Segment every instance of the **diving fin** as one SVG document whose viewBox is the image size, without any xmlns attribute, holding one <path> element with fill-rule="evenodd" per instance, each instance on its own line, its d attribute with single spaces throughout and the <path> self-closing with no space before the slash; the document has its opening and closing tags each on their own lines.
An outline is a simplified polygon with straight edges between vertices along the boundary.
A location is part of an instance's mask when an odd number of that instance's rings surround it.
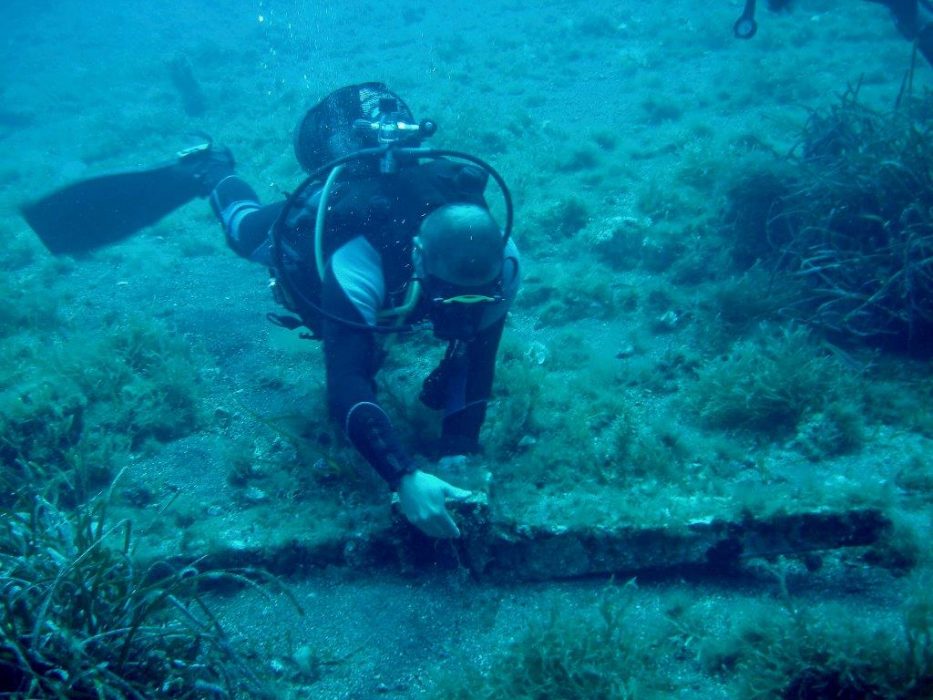
<svg viewBox="0 0 933 700">
<path fill-rule="evenodd" d="M 208 143 L 182 151 L 174 161 L 150 168 L 113 173 L 91 178 L 68 185 L 22 207 L 20 212 L 52 254 L 73 254 L 87 252 L 121 240 L 152 224 L 200 195 L 204 196 L 203 185 L 196 165 L 211 148 Z"/>
</svg>

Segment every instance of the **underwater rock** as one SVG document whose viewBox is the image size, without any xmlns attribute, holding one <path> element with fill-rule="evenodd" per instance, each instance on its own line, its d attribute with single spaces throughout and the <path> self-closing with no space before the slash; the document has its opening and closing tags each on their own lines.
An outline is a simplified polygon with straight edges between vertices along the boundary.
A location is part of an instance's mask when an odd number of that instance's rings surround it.
<svg viewBox="0 0 933 700">
<path fill-rule="evenodd" d="M 491 511 L 487 494 L 475 491 L 466 501 L 447 504 L 462 531 L 461 539 L 440 541 L 429 538 L 411 526 L 396 509 L 394 520 L 342 535 L 335 531 L 330 537 L 303 542 L 294 538 L 277 544 L 251 542 L 232 536 L 213 543 L 212 551 L 189 550 L 193 556 L 205 554 L 204 567 L 257 566 L 279 575 L 336 566 L 359 570 L 393 569 L 413 573 L 431 568 L 469 571 L 475 578 L 505 582 L 554 580 L 592 576 L 653 574 L 677 577 L 694 574 L 731 576 L 742 570 L 750 560 L 788 555 L 813 556 L 813 552 L 877 544 L 889 530 L 892 523 L 877 509 L 789 514 L 732 521 L 710 518 L 668 527 L 530 525 L 500 519 Z"/>
<path fill-rule="evenodd" d="M 540 366 L 546 363 L 550 356 L 550 352 L 546 345 L 545 345 L 539 341 L 532 341 L 529 345 L 524 354 L 525 359 L 531 364 L 536 366 Z"/>
<path fill-rule="evenodd" d="M 675 331 L 681 324 L 682 320 L 682 316 L 673 310 L 669 310 L 655 318 L 652 328 L 655 333 L 667 333 Z"/>
<path fill-rule="evenodd" d="M 877 509 L 865 509 L 842 512 L 804 513 L 735 522 L 715 519 L 694 521 L 682 528 L 594 527 L 561 528 L 554 525 L 531 527 L 497 523 L 487 530 L 486 551 L 479 557 L 474 546 L 469 562 L 475 575 L 502 580 L 547 580 L 599 575 L 671 572 L 674 576 L 689 572 L 725 573 L 736 570 L 745 559 L 809 553 L 813 551 L 874 544 L 890 529 L 890 522 Z"/>
<path fill-rule="evenodd" d="M 525 450 L 533 446 L 537 443 L 537 439 L 531 435 L 523 435 L 516 446 L 520 450 Z"/>
<path fill-rule="evenodd" d="M 245 489 L 242 494 L 242 500 L 247 504 L 254 505 L 263 503 L 269 500 L 269 496 L 267 492 L 255 486 L 250 486 Z"/>
<path fill-rule="evenodd" d="M 627 270 L 635 268 L 640 263 L 642 247 L 650 224 L 631 216 L 615 216 L 599 222 L 599 226 L 594 226 L 588 242 L 602 261 L 617 270 Z"/>
<path fill-rule="evenodd" d="M 296 649 L 291 658 L 302 681 L 308 683 L 313 683 L 321 678 L 323 667 L 322 656 L 308 645 L 301 645 Z"/>
<path fill-rule="evenodd" d="M 618 359 L 626 359 L 635 355 L 636 351 L 635 345 L 629 341 L 623 341 L 620 345 L 615 357 Z"/>
</svg>

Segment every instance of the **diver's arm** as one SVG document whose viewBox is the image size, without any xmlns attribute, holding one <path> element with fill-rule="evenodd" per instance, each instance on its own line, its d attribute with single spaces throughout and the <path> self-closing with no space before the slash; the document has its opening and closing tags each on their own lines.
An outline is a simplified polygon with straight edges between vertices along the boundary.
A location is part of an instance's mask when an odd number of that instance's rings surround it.
<svg viewBox="0 0 933 700">
<path fill-rule="evenodd" d="M 494 377 L 496 356 L 505 321 L 504 317 L 483 331 L 466 345 L 462 358 L 454 358 L 447 386 L 448 396 L 442 426 L 440 450 L 445 455 L 474 453 L 480 451 L 479 434 L 485 417 Z"/>
<path fill-rule="evenodd" d="M 374 389 L 373 370 L 376 353 L 373 332 L 350 329 L 337 322 L 325 319 L 323 329 L 328 403 L 331 415 L 357 450 L 387 483 L 393 490 L 397 490 L 402 476 L 414 471 L 413 461 L 402 448 L 397 435 L 386 413 L 378 403 Z M 326 305 L 329 311 L 335 308 L 331 305 Z"/>
<path fill-rule="evenodd" d="M 383 297 L 381 268 L 378 255 L 364 239 L 358 237 L 336 251 L 326 268 L 322 288 L 321 306 L 326 313 L 322 326 L 324 344 L 328 402 L 331 415 L 360 453 L 386 481 L 393 490 L 397 489 L 402 476 L 415 471 L 413 461 L 402 448 L 397 435 L 387 415 L 376 399 L 374 376 L 377 368 L 375 333 L 359 326 L 374 325 Z"/>
<path fill-rule="evenodd" d="M 328 398 L 331 414 L 342 426 L 347 436 L 360 453 L 398 494 L 400 511 L 416 527 L 429 536 L 443 538 L 460 536 L 460 532 L 446 508 L 447 499 L 465 499 L 469 493 L 417 468 L 411 458 L 403 449 L 389 418 L 376 400 L 374 376 L 377 368 L 375 332 L 367 328 L 374 326 L 385 297 L 385 291 L 380 254 L 361 235 L 338 248 L 328 261 L 322 283 L 321 307 L 324 312 L 323 330 Z"/>
<path fill-rule="evenodd" d="M 235 174 L 231 174 L 219 181 L 210 194 L 210 202 L 212 209 L 223 227 L 228 244 L 238 255 L 256 262 L 271 264 L 270 231 L 283 206 L 282 202 L 262 206 L 256 193 L 245 181 Z"/>
<path fill-rule="evenodd" d="M 437 538 L 454 538 L 460 536 L 460 532 L 446 508 L 447 499 L 463 500 L 469 493 L 417 468 L 403 449 L 388 417 L 376 400 L 373 377 L 376 353 L 374 333 L 352 328 L 328 318 L 323 325 L 327 379 L 328 399 L 332 415 L 344 428 L 345 433 L 360 453 L 398 494 L 400 510 L 408 521 L 427 535 Z M 330 314 L 353 314 L 352 304 L 329 298 L 328 289 L 335 289 L 329 267 L 324 282 L 324 307 Z M 340 317 L 354 319 L 353 315 Z"/>
<path fill-rule="evenodd" d="M 485 418 L 488 402 L 491 397 L 497 353 L 507 314 L 518 292 L 521 276 L 518 251 L 513 241 L 509 241 L 506 249 L 505 268 L 503 272 L 503 302 L 490 310 L 482 331 L 466 345 L 462 352 L 454 353 L 450 361 L 450 375 L 446 380 L 447 395 L 444 402 L 445 414 L 443 419 L 440 449 L 443 454 L 460 454 L 480 451 L 479 434 Z"/>
</svg>

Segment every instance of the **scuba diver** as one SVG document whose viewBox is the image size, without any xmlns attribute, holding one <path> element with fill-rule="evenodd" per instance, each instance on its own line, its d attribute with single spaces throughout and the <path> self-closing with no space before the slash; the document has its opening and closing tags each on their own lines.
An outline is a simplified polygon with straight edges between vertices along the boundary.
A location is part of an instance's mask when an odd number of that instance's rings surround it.
<svg viewBox="0 0 933 700">
<path fill-rule="evenodd" d="M 225 173 L 227 154 L 220 150 L 204 176 L 205 189 L 211 187 L 210 202 L 235 253 L 271 268 L 277 300 L 298 318 L 274 317 L 285 326 L 304 325 L 323 341 L 330 413 L 356 448 L 398 494 L 402 513 L 425 533 L 436 537 L 457 536 L 457 528 L 444 508 L 445 497 L 462 498 L 466 493 L 418 469 L 402 447 L 386 413 L 377 402 L 373 377 L 380 361 L 376 335 L 427 318 L 436 336 L 448 343 L 445 357 L 425 382 L 420 398 L 430 408 L 444 411 L 440 454 L 476 453 L 493 381 L 495 359 L 507 311 L 519 284 L 517 252 L 507 230 L 503 232 L 490 214 L 483 196 L 490 169 L 472 158 L 466 162 L 436 156 L 420 163 L 416 147 L 435 130 L 431 122 L 416 123 L 406 104 L 379 82 L 337 89 L 306 113 L 295 134 L 295 154 L 311 178 L 285 202 L 262 206 L 254 190 L 235 174 Z"/>
<path fill-rule="evenodd" d="M 269 267 L 275 299 L 294 315 L 270 315 L 270 320 L 290 328 L 307 327 L 312 338 L 323 340 L 329 413 L 355 447 L 398 495 L 402 514 L 425 534 L 436 538 L 459 537 L 459 530 L 446 508 L 447 499 L 462 500 L 470 494 L 421 469 L 404 448 L 377 396 L 374 378 L 382 359 L 379 336 L 429 327 L 447 346 L 443 359 L 424 381 L 419 399 L 431 409 L 443 412 L 441 436 L 435 450 L 438 456 L 476 453 L 492 387 L 497 351 L 508 310 L 519 288 L 518 252 L 511 238 L 512 206 L 507 185 L 492 167 L 469 153 L 425 148 L 421 143 L 437 129 L 431 121 L 416 122 L 407 105 L 383 84 L 373 82 L 339 88 L 309 110 L 300 122 L 294 138 L 295 155 L 309 176 L 283 201 L 262 206 L 255 191 L 235 173 L 232 152 L 207 144 L 182 152 L 175 162 L 143 171 L 105 176 L 71 185 L 23 208 L 24 216 L 52 253 L 81 252 L 121 239 L 196 196 L 207 197 L 232 249 L 240 256 Z M 505 204 L 505 223 L 501 228 L 490 213 L 484 195 L 490 177 L 497 183 Z M 114 188 L 136 206 L 113 207 Z"/>
<path fill-rule="evenodd" d="M 914 43 L 918 51 L 922 54 L 929 64 L 933 67 L 933 2 L 929 0 L 868 0 L 866 1 L 886 6 L 892 15 L 897 28 L 906 39 Z M 742 13 L 733 26 L 734 35 L 738 38 L 749 39 L 753 37 L 758 29 L 755 17 L 756 0 L 746 0 Z M 775 11 L 786 9 L 791 5 L 792 0 L 768 0 L 768 9 Z"/>
</svg>

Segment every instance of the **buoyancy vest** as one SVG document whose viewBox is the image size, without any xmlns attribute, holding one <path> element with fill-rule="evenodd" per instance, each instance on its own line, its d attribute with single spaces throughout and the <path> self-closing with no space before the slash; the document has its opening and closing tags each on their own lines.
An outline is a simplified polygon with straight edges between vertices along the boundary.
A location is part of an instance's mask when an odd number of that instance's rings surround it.
<svg viewBox="0 0 933 700">
<path fill-rule="evenodd" d="M 449 204 L 472 204 L 487 207 L 483 194 L 489 176 L 479 167 L 442 158 L 400 168 L 398 172 L 389 174 L 368 173 L 352 175 L 336 184 L 329 197 L 323 248 L 325 258 L 357 236 L 363 235 L 380 254 L 386 287 L 392 302 L 401 295 L 413 272 L 411 262 L 412 242 L 424 217 L 436 209 Z M 321 319 L 319 311 L 321 285 L 314 257 L 314 221 L 320 198 L 320 187 L 314 187 L 288 218 L 282 243 L 284 254 L 280 265 L 288 268 L 270 270 L 274 281 L 288 275 L 288 284 L 274 284 L 276 301 L 300 318 L 300 323 L 271 315 L 273 321 L 289 327 L 306 326 L 312 331 L 312 337 L 319 337 Z"/>
</svg>

